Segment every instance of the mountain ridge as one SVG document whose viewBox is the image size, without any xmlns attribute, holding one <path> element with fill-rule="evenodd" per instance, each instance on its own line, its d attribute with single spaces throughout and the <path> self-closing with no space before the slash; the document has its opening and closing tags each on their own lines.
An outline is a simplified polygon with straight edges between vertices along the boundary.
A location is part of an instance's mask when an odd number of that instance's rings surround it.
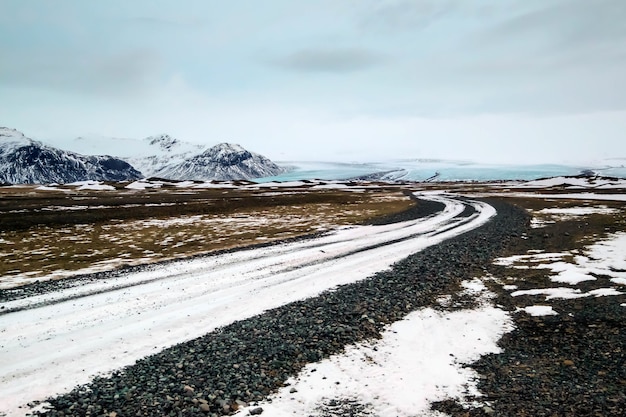
<svg viewBox="0 0 626 417">
<path fill-rule="evenodd" d="M 108 155 L 85 155 L 49 146 L 29 138 L 17 130 L 5 127 L 0 127 L 0 183 L 12 184 L 53 183 L 67 183 L 90 180 L 103 181 L 116 181 L 140 179 L 142 174 L 125 161 Z"/>
<path fill-rule="evenodd" d="M 248 180 L 261 177 L 273 176 L 287 171 L 265 156 L 244 149 L 241 145 L 225 142 L 220 143 L 211 147 L 182 141 L 166 133 L 162 133 L 141 139 L 127 139 L 117 138 L 115 145 L 121 149 L 116 156 L 128 162 L 143 174 L 146 178 L 155 177 L 177 180 Z M 79 146 L 93 149 L 102 148 L 103 138 L 78 138 L 73 142 L 80 141 Z"/>
<path fill-rule="evenodd" d="M 233 180 L 250 179 L 278 175 L 286 170 L 280 167 L 269 159 L 261 155 L 247 150 L 237 144 L 223 142 L 207 149 L 203 152 L 177 164 L 170 164 L 157 172 L 157 176 L 165 178 L 182 180 L 186 179 L 203 180 Z"/>
<path fill-rule="evenodd" d="M 141 152 L 131 156 L 120 155 L 119 157 L 125 160 L 142 172 L 144 176 L 149 177 L 158 176 L 165 166 L 182 162 L 205 150 L 206 146 L 181 141 L 167 134 L 160 134 L 147 137 L 138 141 L 146 146 Z M 179 178 L 170 178 L 174 180 Z"/>
<path fill-rule="evenodd" d="M 142 139 L 91 137 L 79 137 L 65 144 L 70 150 L 65 150 L 44 144 L 29 138 L 15 129 L 0 128 L 0 182 L 13 183 L 45 183 L 56 182 L 63 183 L 86 180 L 106 180 L 115 181 L 141 178 L 158 177 L 173 180 L 246 180 L 277 175 L 286 171 L 268 158 L 264 156 L 247 150 L 237 144 L 223 142 L 211 147 L 182 141 L 166 133 L 146 137 Z M 96 152 L 106 153 L 106 156 L 93 154 Z"/>
</svg>

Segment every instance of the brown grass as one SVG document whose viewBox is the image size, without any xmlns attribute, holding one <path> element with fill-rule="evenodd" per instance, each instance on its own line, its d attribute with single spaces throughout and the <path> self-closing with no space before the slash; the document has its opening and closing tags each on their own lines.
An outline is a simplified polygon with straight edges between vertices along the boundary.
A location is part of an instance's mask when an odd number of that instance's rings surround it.
<svg viewBox="0 0 626 417">
<path fill-rule="evenodd" d="M 328 230 L 339 226 L 357 224 L 382 216 L 404 211 L 414 204 L 397 188 L 357 192 L 334 190 L 269 190 L 261 191 L 234 189 L 186 190 L 163 190 L 100 192 L 72 192 L 36 191 L 34 187 L 0 189 L 0 277 L 19 280 L 50 276 L 62 277 L 81 270 L 105 270 L 127 265 L 147 263 L 208 253 L 213 251 L 295 237 Z"/>
</svg>

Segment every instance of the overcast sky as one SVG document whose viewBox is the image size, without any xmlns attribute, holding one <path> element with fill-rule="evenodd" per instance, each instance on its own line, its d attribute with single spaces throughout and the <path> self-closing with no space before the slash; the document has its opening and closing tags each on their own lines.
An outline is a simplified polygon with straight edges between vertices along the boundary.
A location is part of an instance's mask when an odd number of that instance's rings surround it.
<svg viewBox="0 0 626 417">
<path fill-rule="evenodd" d="M 585 161 L 626 156 L 626 0 L 233 0 L 223 1 L 201 0 L 1 0 L 0 5 L 0 125 L 15 128 L 36 139 L 50 142 L 87 135 L 140 138 L 166 132 L 182 140 L 212 145 L 224 141 L 233 142 L 277 160 L 323 160 L 368 161 L 390 158 L 437 158 L 524 163 Z"/>
</svg>

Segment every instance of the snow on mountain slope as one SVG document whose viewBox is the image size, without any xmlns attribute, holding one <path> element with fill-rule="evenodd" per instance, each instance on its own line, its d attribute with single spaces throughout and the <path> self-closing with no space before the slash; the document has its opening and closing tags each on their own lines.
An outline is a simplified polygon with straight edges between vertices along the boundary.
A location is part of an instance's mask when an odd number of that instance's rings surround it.
<svg viewBox="0 0 626 417">
<path fill-rule="evenodd" d="M 108 156 L 86 156 L 48 146 L 28 138 L 22 133 L 14 129 L 0 127 L 0 183 L 20 184 L 27 183 L 65 183 L 88 180 L 111 181 L 133 180 L 141 177 L 141 173 L 136 170 L 128 163 L 120 159 Z"/>
<path fill-rule="evenodd" d="M 166 166 L 179 163 L 203 152 L 207 147 L 203 145 L 189 143 L 181 141 L 166 134 L 160 134 L 142 139 L 120 138 L 92 136 L 76 138 L 66 146 L 74 151 L 89 154 L 113 154 L 129 163 L 146 177 L 152 177 Z"/>
<path fill-rule="evenodd" d="M 266 157 L 246 150 L 238 144 L 220 143 L 198 155 L 175 164 L 170 164 L 157 172 L 155 176 L 178 180 L 231 180 L 248 179 L 273 176 L 285 171 Z"/>
<path fill-rule="evenodd" d="M 167 166 L 180 163 L 202 152 L 206 147 L 202 145 L 193 144 L 180 141 L 166 134 L 165 134 L 145 138 L 141 141 L 146 145 L 146 151 L 138 155 L 125 158 L 128 162 L 144 174 L 145 177 L 158 176 L 158 172 Z"/>
<path fill-rule="evenodd" d="M 94 136 L 77 138 L 64 146 L 70 149 L 91 154 L 98 153 L 112 154 L 126 161 L 143 174 L 144 178 L 159 177 L 174 180 L 235 180 L 256 178 L 276 175 L 286 171 L 267 158 L 258 154 L 250 152 L 238 145 L 223 143 L 210 148 L 205 145 L 195 144 L 179 140 L 167 134 L 160 134 L 142 139 L 110 138 Z"/>
</svg>

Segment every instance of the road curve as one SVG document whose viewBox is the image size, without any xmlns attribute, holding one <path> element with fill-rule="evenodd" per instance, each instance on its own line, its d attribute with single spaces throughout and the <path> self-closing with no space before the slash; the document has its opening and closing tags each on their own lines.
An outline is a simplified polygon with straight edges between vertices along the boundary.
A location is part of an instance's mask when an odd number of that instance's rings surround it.
<svg viewBox="0 0 626 417">
<path fill-rule="evenodd" d="M 233 322 L 297 300 L 311 297 L 339 285 L 361 280 L 422 249 L 480 226 L 495 214 L 495 209 L 483 202 L 465 200 L 443 194 L 418 194 L 419 198 L 443 203 L 445 208 L 434 216 L 390 225 L 345 227 L 320 238 L 172 263 L 155 269 L 132 273 L 113 279 L 3 303 L 5 314 L 0 315 L 0 415 L 24 415 L 30 410 L 20 407 L 31 401 L 68 391 L 76 385 L 86 383 L 97 374 L 106 373 L 133 363 L 138 359 L 178 343 L 198 337 Z"/>
</svg>

